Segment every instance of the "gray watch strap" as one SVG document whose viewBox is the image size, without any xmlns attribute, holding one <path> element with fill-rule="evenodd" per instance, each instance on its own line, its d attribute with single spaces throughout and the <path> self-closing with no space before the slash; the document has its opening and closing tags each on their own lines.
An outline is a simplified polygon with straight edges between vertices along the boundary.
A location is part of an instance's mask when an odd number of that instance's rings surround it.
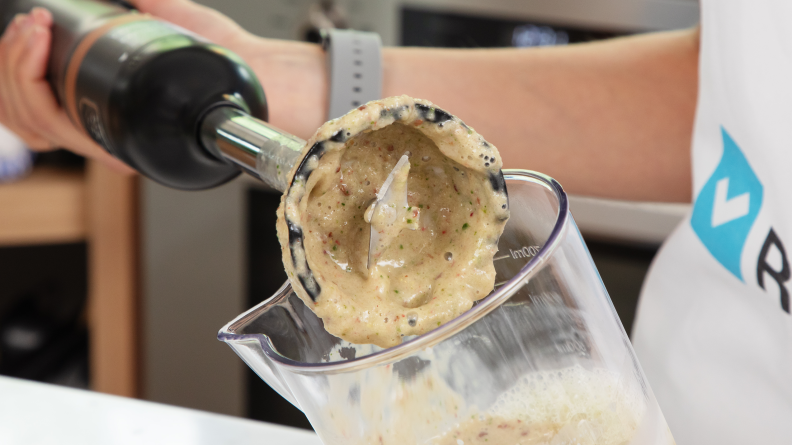
<svg viewBox="0 0 792 445">
<path fill-rule="evenodd" d="M 369 101 L 381 98 L 382 78 L 381 38 L 375 33 L 348 30 L 330 29 L 323 30 L 324 36 L 323 45 L 327 53 L 329 81 L 328 120 L 340 117 L 349 111 Z"/>
</svg>

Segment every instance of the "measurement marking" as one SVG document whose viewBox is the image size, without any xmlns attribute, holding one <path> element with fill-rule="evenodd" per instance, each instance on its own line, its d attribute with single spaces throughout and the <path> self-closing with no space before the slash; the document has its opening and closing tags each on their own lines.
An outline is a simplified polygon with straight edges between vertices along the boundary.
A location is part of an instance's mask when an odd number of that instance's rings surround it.
<svg viewBox="0 0 792 445">
<path fill-rule="evenodd" d="M 533 257 L 538 254 L 541 249 L 541 246 L 523 246 L 519 249 L 515 250 L 509 249 L 509 254 L 504 255 L 500 257 L 493 259 L 494 261 L 511 257 L 511 258 L 516 259 L 529 259 Z"/>
</svg>

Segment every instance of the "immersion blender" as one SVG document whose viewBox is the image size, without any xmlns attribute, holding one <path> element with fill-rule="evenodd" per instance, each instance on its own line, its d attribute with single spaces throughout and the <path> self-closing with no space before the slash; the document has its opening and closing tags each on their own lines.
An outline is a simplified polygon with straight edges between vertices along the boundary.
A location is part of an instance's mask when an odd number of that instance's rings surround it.
<svg viewBox="0 0 792 445">
<path fill-rule="evenodd" d="M 244 171 L 282 192 L 287 187 L 287 175 L 304 145 L 304 141 L 267 124 L 267 105 L 264 92 L 251 68 L 237 55 L 179 27 L 116 4 L 91 0 L 2 0 L 0 7 L 0 24 L 5 28 L 17 13 L 26 13 L 36 6 L 47 8 L 53 14 L 52 43 L 47 76 L 60 103 L 74 123 L 107 151 L 151 179 L 170 187 L 187 190 L 206 189 L 225 183 Z"/>
</svg>

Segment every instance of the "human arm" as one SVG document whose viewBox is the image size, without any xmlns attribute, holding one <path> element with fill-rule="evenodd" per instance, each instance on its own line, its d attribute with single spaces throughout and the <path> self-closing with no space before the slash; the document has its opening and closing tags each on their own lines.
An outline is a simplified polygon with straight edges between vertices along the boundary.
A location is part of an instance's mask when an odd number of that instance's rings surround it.
<svg viewBox="0 0 792 445">
<path fill-rule="evenodd" d="M 536 170 L 553 176 L 570 192 L 594 196 L 631 200 L 691 202 L 691 162 L 690 149 L 697 91 L 698 29 L 620 38 L 602 42 L 539 49 L 449 50 L 394 48 L 385 51 L 384 95 L 406 94 L 431 100 L 460 117 L 498 147 L 506 167 Z"/>
<path fill-rule="evenodd" d="M 506 167 L 531 169 L 554 176 L 569 192 L 601 197 L 646 201 L 691 202 L 691 163 L 690 148 L 697 92 L 698 29 L 626 37 L 602 42 L 538 49 L 498 49 L 462 50 L 410 48 L 386 48 L 383 52 L 383 97 L 403 94 L 428 99 L 463 119 L 499 148 Z M 307 139 L 325 119 L 327 91 L 324 56 L 315 45 L 253 38 L 246 43 L 243 57 L 253 66 L 267 92 L 273 124 Z"/>
<path fill-rule="evenodd" d="M 429 99 L 465 120 L 499 148 L 506 166 L 540 170 L 557 178 L 570 192 L 625 199 L 668 201 L 690 201 L 690 142 L 696 97 L 698 38 L 696 30 L 622 38 L 605 42 L 546 49 L 460 50 L 393 48 L 384 49 L 384 96 L 403 94 Z M 267 92 L 272 124 L 307 139 L 324 120 L 327 94 L 325 59 L 318 45 L 264 39 L 253 36 L 222 15 L 185 0 L 137 0 L 138 8 L 202 34 L 241 55 L 253 68 Z"/>
<path fill-rule="evenodd" d="M 383 53 L 383 96 L 408 95 L 433 101 L 462 119 L 499 148 L 507 168 L 524 168 L 543 172 L 556 178 L 568 191 L 586 195 L 631 200 L 689 202 L 691 198 L 691 166 L 690 147 L 697 91 L 698 29 L 647 34 L 593 43 L 548 48 L 459 50 L 415 48 L 384 48 Z M 136 0 L 139 8 L 192 29 L 208 31 L 213 39 L 239 53 L 254 69 L 267 93 L 272 124 L 307 139 L 324 122 L 328 95 L 324 54 L 317 45 L 259 38 L 242 31 L 231 21 L 185 0 Z"/>
</svg>

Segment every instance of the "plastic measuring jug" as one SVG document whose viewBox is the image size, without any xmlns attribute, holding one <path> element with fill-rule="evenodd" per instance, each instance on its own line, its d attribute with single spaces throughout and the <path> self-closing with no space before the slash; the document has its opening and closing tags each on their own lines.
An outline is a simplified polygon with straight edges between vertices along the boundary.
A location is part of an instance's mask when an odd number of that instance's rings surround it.
<svg viewBox="0 0 792 445">
<path fill-rule="evenodd" d="M 261 378 L 304 413 L 325 444 L 516 444 L 671 444 L 675 443 L 570 212 L 566 195 L 558 183 L 545 175 L 522 170 L 504 170 L 511 211 L 495 257 L 496 289 L 462 315 L 428 333 L 408 339 L 398 346 L 384 349 L 371 345 L 353 345 L 326 333 L 321 322 L 292 291 L 288 282 L 273 296 L 230 322 L 218 334 Z"/>
</svg>

